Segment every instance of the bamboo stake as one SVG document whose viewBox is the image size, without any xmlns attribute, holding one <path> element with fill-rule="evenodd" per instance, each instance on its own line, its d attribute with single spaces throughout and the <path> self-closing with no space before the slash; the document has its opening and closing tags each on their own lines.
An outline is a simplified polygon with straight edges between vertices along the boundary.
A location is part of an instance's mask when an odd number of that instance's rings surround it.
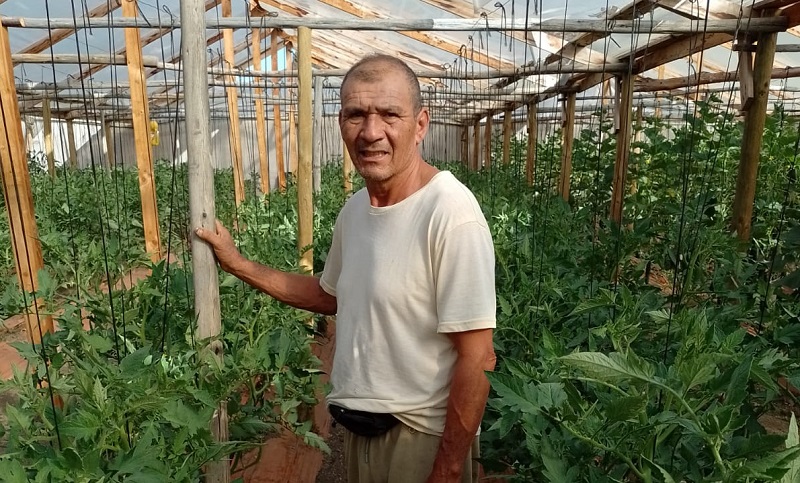
<svg viewBox="0 0 800 483">
<path fill-rule="evenodd" d="M 211 160 L 210 121 L 207 78 L 205 74 L 206 61 L 204 0 L 182 0 L 180 4 L 180 14 L 186 26 L 182 42 L 181 53 L 185 69 L 185 90 L 187 98 L 186 106 L 187 152 L 189 171 L 190 220 L 192 231 L 201 227 L 207 230 L 215 230 L 214 172 Z M 217 336 L 221 330 L 218 279 L 218 273 L 212 248 L 194 235 L 191 240 L 193 282 L 195 289 L 195 312 L 197 319 L 197 338 L 203 340 Z M 215 441 L 223 442 L 228 440 L 228 427 L 227 406 L 223 403 L 215 410 L 210 429 Z M 226 483 L 230 481 L 229 461 L 224 460 L 207 463 L 205 481 L 212 483 Z M 214 358 L 216 364 L 223 364 L 221 341 L 215 340 L 202 355 L 207 360 Z"/>
<path fill-rule="evenodd" d="M 352 190 L 352 159 L 346 145 L 345 146 L 343 142 L 343 166 L 344 188 L 345 195 L 351 194 Z"/>
<path fill-rule="evenodd" d="M 254 89 L 256 120 L 256 130 L 260 172 L 260 188 L 262 194 L 269 194 L 270 188 L 269 165 L 268 153 L 266 139 L 266 115 L 262 88 L 258 87 Z M 262 70 L 261 45 L 260 37 L 261 35 L 261 28 L 252 28 L 252 37 L 253 69 L 258 70 Z"/>
<path fill-rule="evenodd" d="M 319 193 L 321 186 L 321 168 L 323 152 L 323 147 L 322 143 L 323 139 L 323 84 L 324 78 L 317 76 L 314 80 L 313 105 L 313 155 L 312 159 L 313 173 L 313 187 L 314 193 Z"/>
<path fill-rule="evenodd" d="M 298 214 L 299 218 L 298 233 L 298 246 L 300 253 L 300 268 L 307 273 L 313 273 L 313 252 L 311 248 L 313 241 L 313 217 L 312 144 L 313 140 L 312 129 L 312 87 L 311 64 L 311 30 L 305 27 L 298 28 L 298 50 L 299 60 L 298 64 L 299 82 L 298 104 L 299 124 L 299 160 L 297 186 L 298 190 Z"/>
<path fill-rule="evenodd" d="M 12 250 L 14 254 L 17 279 L 20 287 L 27 292 L 35 292 L 38 287 L 38 273 L 44 266 L 35 213 L 18 103 L 14 85 L 13 65 L 7 28 L 0 26 L 0 72 L 4 73 L 0 78 L 0 110 L 2 117 L 0 124 L 0 162 L 2 166 L 2 179 L 4 199 L 10 232 Z M 41 335 L 53 331 L 52 317 L 40 315 L 37 307 L 39 302 L 35 301 L 25 315 L 28 333 L 32 343 L 37 344 L 41 342 Z"/>
<path fill-rule="evenodd" d="M 297 120 L 296 105 L 297 101 L 294 89 L 288 91 L 286 102 L 288 103 L 289 140 L 289 171 L 294 179 L 296 179 L 298 168 L 298 150 L 297 127 Z M 293 56 L 291 52 L 291 43 L 284 42 L 286 70 L 293 71 Z M 284 87 L 289 89 L 288 85 Z M 294 88 L 298 87 L 295 84 Z"/>
<path fill-rule="evenodd" d="M 469 159 L 470 161 L 469 152 L 469 126 L 465 125 L 460 129 L 461 135 L 461 153 L 460 157 L 463 164 L 469 167 Z"/>
</svg>

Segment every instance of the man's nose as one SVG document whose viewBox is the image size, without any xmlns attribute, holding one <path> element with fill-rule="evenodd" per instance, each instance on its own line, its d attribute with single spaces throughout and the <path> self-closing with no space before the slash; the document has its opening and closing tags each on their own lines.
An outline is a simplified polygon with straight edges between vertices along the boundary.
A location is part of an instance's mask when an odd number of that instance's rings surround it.
<svg viewBox="0 0 800 483">
<path fill-rule="evenodd" d="M 366 116 L 361 130 L 360 135 L 364 140 L 372 142 L 381 139 L 383 135 L 383 124 L 379 115 L 371 114 Z"/>
</svg>

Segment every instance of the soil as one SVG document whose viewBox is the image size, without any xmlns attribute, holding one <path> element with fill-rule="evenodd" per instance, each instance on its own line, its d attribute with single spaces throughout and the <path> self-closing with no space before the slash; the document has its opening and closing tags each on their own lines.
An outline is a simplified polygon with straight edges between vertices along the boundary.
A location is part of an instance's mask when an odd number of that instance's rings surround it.
<svg viewBox="0 0 800 483">
<path fill-rule="evenodd" d="M 323 458 L 323 464 L 316 479 L 316 483 L 347 483 L 346 469 L 344 463 L 344 430 L 342 426 L 338 425 L 332 427 L 331 432 L 326 442 L 332 451 Z"/>
</svg>

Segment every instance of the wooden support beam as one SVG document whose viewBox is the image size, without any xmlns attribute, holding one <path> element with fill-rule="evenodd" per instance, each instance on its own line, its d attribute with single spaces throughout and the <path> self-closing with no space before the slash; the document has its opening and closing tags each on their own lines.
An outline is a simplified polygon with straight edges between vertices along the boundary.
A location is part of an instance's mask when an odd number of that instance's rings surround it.
<svg viewBox="0 0 800 483">
<path fill-rule="evenodd" d="M 286 188 L 286 175 L 284 151 L 282 123 L 280 106 L 276 104 L 273 107 L 273 124 L 275 139 L 276 163 L 278 186 L 280 192 L 285 192 Z M 278 38 L 277 29 L 272 29 L 270 39 L 270 45 L 271 67 L 272 71 L 278 71 Z M 280 90 L 274 87 L 272 96 L 276 98 L 280 96 Z"/>
<path fill-rule="evenodd" d="M 709 73 L 701 73 L 700 76 L 690 76 L 678 78 L 671 78 L 660 80 L 640 77 L 636 79 L 635 88 L 636 92 L 670 91 L 696 85 L 705 85 L 719 83 L 733 82 L 739 80 L 739 74 L 736 70 L 731 72 Z M 800 67 L 794 67 L 783 69 L 771 69 L 769 79 L 779 79 L 800 77 Z"/>
<path fill-rule="evenodd" d="M 66 125 L 68 146 L 68 150 L 69 168 L 73 170 L 78 169 L 77 151 L 74 128 L 74 124 L 72 119 L 66 119 Z"/>
<path fill-rule="evenodd" d="M 510 147 L 513 128 L 513 111 L 511 108 L 507 108 L 504 112 L 503 125 L 502 163 L 506 166 L 510 164 Z"/>
<path fill-rule="evenodd" d="M 4 199 L 18 284 L 25 292 L 35 292 L 38 287 L 38 273 L 44 266 L 41 246 L 39 239 L 28 167 L 28 161 L 23 142 L 22 126 L 14 80 L 9 37 L 7 28 L 0 26 L 0 74 L 0 111 L 2 118 L 0 125 L 0 159 Z M 26 311 L 25 316 L 29 336 L 33 344 L 41 343 L 41 335 L 53 331 L 52 317 L 38 314 L 38 301 L 34 301 L 30 310 Z"/>
<path fill-rule="evenodd" d="M 576 93 L 573 92 L 568 94 L 564 102 L 564 117 L 562 123 L 562 145 L 561 168 L 559 179 L 559 193 L 565 202 L 569 203 L 572 165 L 572 151 L 574 136 Z"/>
<path fill-rule="evenodd" d="M 535 102 L 531 102 L 528 106 L 527 119 L 527 124 L 528 134 L 526 156 L 526 181 L 529 186 L 533 186 L 535 179 L 536 157 L 537 152 L 538 136 L 537 111 L 537 105 Z"/>
<path fill-rule="evenodd" d="M 313 187 L 314 193 L 318 193 L 321 189 L 321 171 L 323 151 L 323 115 L 324 111 L 323 104 L 323 83 L 324 79 L 321 77 L 315 77 L 313 84 L 313 155 L 312 159 L 313 177 Z"/>
<path fill-rule="evenodd" d="M 288 101 L 289 145 L 288 149 L 289 159 L 289 171 L 294 179 L 296 179 L 299 162 L 298 146 L 297 105 L 297 96 L 296 89 L 290 89 L 286 86 L 288 94 Z M 284 40 L 284 50 L 285 54 L 286 70 L 293 71 L 293 56 L 291 48 L 293 44 Z M 313 62 L 313 45 L 312 47 L 312 64 Z"/>
<path fill-rule="evenodd" d="M 610 218 L 619 225 L 622 223 L 622 216 L 628 167 L 630 155 L 632 123 L 633 79 L 632 75 L 626 74 L 621 77 L 618 114 L 620 124 L 617 133 L 615 163 L 612 187 L 612 194 L 610 212 Z"/>
<path fill-rule="evenodd" d="M 462 48 L 462 44 L 431 34 L 415 31 L 397 31 L 398 34 L 444 51 L 457 56 L 463 54 Z M 388 17 L 387 14 L 374 10 L 348 0 L 319 0 L 320 2 L 359 18 L 364 19 L 384 19 Z M 495 58 L 481 51 L 475 51 L 471 58 L 475 62 L 496 69 L 513 69 L 516 67 L 514 63 Z"/>
<path fill-rule="evenodd" d="M 239 112 L 238 93 L 236 85 L 236 78 L 232 75 L 225 76 L 227 104 L 229 120 L 228 127 L 229 140 L 231 151 L 231 160 L 234 182 L 234 195 L 235 203 L 238 207 L 245 199 L 245 193 L 240 126 L 239 121 Z M 223 29 L 223 48 L 224 68 L 231 69 L 235 66 L 235 58 L 232 29 Z M 230 17 L 232 13 L 231 0 L 222 0 L 222 18 Z"/>
<path fill-rule="evenodd" d="M 493 124 L 493 113 L 490 111 L 486 117 L 484 137 L 484 160 L 483 168 L 487 170 L 491 170 L 492 164 L 492 146 Z"/>
<path fill-rule="evenodd" d="M 77 32 L 71 25 L 66 28 L 56 29 L 51 30 L 46 36 L 16 52 L 22 54 L 33 54 L 40 53 L 53 47 L 52 46 Z M 88 12 L 88 18 L 94 18 L 103 17 L 113 12 L 121 6 L 123 0 L 109 0 L 102 3 Z M 74 23 L 78 25 L 79 29 L 83 27 L 83 23 L 84 18 L 74 19 Z"/>
<path fill-rule="evenodd" d="M 149 120 L 147 98 L 147 93 L 142 62 L 139 28 L 125 28 L 126 59 L 128 68 L 128 75 L 131 86 L 131 109 L 133 116 L 134 139 L 141 201 L 146 253 L 150 255 L 151 260 L 156 261 L 161 259 L 160 229 L 159 225 L 152 154 L 149 134 Z M 122 6 L 124 17 L 136 17 L 138 13 L 137 0 L 125 0 Z"/>
<path fill-rule="evenodd" d="M 738 53 L 739 60 L 738 65 L 738 74 L 740 94 L 740 110 L 744 111 L 748 110 L 752 102 L 754 93 L 753 76 L 753 54 L 750 52 L 743 52 Z"/>
<path fill-rule="evenodd" d="M 473 146 L 472 155 L 470 163 L 470 168 L 476 171 L 480 169 L 480 118 L 476 118 L 473 125 Z"/>
<path fill-rule="evenodd" d="M 43 107 L 42 112 L 44 136 L 45 153 L 48 169 L 48 173 L 51 177 L 55 176 L 55 170 L 54 147 L 52 132 L 52 118 L 50 102 L 48 98 L 44 98 L 42 105 Z"/>
<path fill-rule="evenodd" d="M 300 254 L 300 267 L 304 272 L 313 273 L 313 252 L 311 248 L 313 241 L 313 223 L 314 213 L 313 209 L 312 154 L 312 144 L 313 140 L 312 131 L 312 81 L 310 52 L 311 54 L 311 30 L 302 26 L 298 31 L 298 69 L 299 79 L 298 102 L 299 128 L 299 160 L 297 186 L 298 192 L 298 247 Z"/>
<path fill-rule="evenodd" d="M 181 50 L 187 100 L 185 104 L 186 114 L 187 162 L 189 166 L 189 209 L 191 234 L 198 228 L 215 231 L 214 172 L 211 156 L 211 142 L 205 43 L 205 18 L 202 0 L 181 0 L 180 5 L 180 15 L 186 26 L 182 35 Z M 194 289 L 194 307 L 197 324 L 197 339 L 202 340 L 217 337 L 221 331 L 218 271 L 212 247 L 195 236 L 191 236 L 192 274 Z M 214 411 L 210 425 L 210 431 L 215 442 L 227 442 L 229 436 L 227 405 L 223 402 Z M 230 460 L 218 460 L 206 464 L 203 481 L 210 483 L 228 483 L 230 479 Z M 210 342 L 200 355 L 206 363 L 220 365 L 224 363 L 222 342 L 218 339 Z"/>
<path fill-rule="evenodd" d="M 262 194 L 269 194 L 270 188 L 269 163 L 266 136 L 266 114 L 263 97 L 263 89 L 259 87 L 254 88 L 256 124 L 256 131 L 259 161 L 260 177 L 260 189 Z M 253 69 L 258 70 L 262 70 L 261 43 L 261 28 L 252 28 L 252 35 Z"/>
<path fill-rule="evenodd" d="M 345 195 L 347 196 L 351 194 L 353 189 L 352 184 L 352 159 L 346 145 L 343 142 L 343 186 Z"/>
<path fill-rule="evenodd" d="M 741 241 L 746 242 L 750 240 L 751 223 L 761 146 L 766 118 L 766 112 L 769 89 L 770 76 L 775 55 L 774 48 L 777 42 L 777 34 L 772 33 L 758 35 L 758 46 L 755 56 L 755 64 L 753 70 L 754 92 L 753 101 L 745 115 L 740 162 L 737 176 L 736 189 L 733 205 L 731 227 Z"/>
</svg>

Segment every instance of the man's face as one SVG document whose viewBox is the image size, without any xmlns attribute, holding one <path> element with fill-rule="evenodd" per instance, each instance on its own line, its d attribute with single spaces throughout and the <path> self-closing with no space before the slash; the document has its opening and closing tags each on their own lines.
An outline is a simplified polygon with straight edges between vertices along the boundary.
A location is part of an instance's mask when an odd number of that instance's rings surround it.
<svg viewBox="0 0 800 483">
<path fill-rule="evenodd" d="M 418 157 L 418 146 L 426 133 L 429 119 L 427 111 L 423 109 L 418 113 L 414 112 L 412 96 L 405 78 L 394 69 L 387 67 L 384 75 L 375 82 L 368 82 L 353 78 L 348 80 L 342 92 L 342 108 L 339 114 L 339 121 L 342 137 L 351 156 L 355 167 L 364 179 L 369 182 L 386 182 L 396 174 L 409 168 Z"/>
</svg>

